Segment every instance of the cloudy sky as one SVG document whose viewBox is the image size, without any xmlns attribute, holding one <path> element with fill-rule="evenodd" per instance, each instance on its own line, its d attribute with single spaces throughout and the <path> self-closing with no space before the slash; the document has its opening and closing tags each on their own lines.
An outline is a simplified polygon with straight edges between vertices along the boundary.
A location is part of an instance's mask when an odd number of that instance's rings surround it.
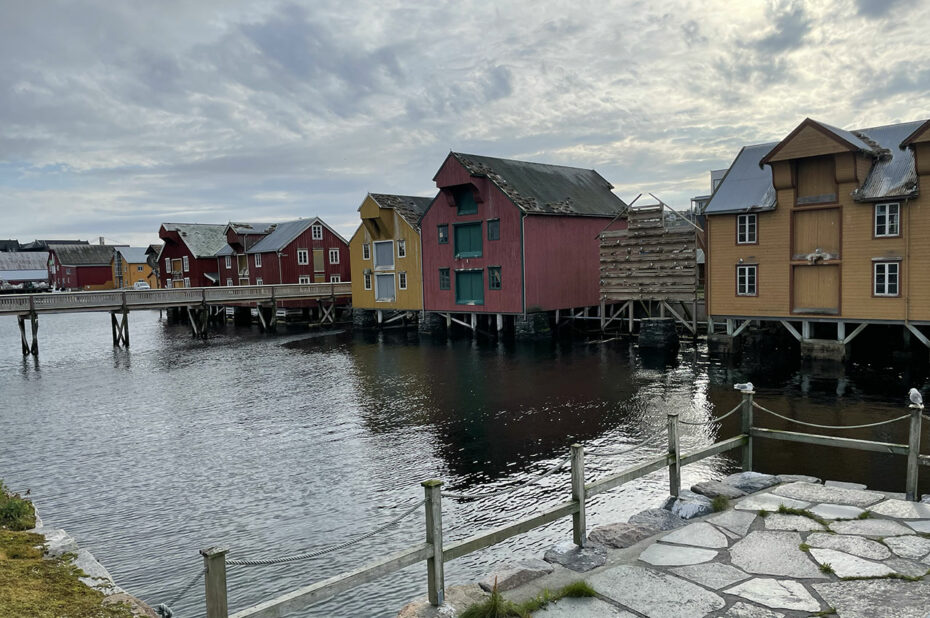
<svg viewBox="0 0 930 618">
<path fill-rule="evenodd" d="M 692 195 L 708 192 L 708 170 L 727 166 L 743 144 L 780 139 L 807 116 L 847 129 L 930 118 L 930 2 L 912 0 L 724 1 L 419 2 L 334 0 L 297 2 L 210 0 L 0 2 L 0 238 L 99 237 L 136 244 L 155 242 L 161 221 L 223 223 L 232 220 L 278 220 L 319 215 L 348 236 L 357 225 L 357 208 L 368 191 L 432 196 L 432 177 L 449 150 L 593 168 L 610 181 L 624 200 L 648 190 L 683 209 Z"/>
</svg>

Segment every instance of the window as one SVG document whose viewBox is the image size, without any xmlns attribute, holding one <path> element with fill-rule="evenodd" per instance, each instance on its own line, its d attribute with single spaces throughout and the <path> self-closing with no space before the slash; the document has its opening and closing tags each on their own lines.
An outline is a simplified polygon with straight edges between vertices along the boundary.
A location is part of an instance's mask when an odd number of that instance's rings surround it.
<svg viewBox="0 0 930 618">
<path fill-rule="evenodd" d="M 260 278 L 256 278 L 256 285 L 263 285 L 263 279 L 259 277 Z"/>
<path fill-rule="evenodd" d="M 487 221 L 487 237 L 489 241 L 500 240 L 500 219 L 492 219 Z"/>
<path fill-rule="evenodd" d="M 165 258 L 165 271 L 166 273 L 171 272 L 171 259 L 169 258 Z"/>
<path fill-rule="evenodd" d="M 466 271 L 456 271 L 455 298 L 456 304 L 475 305 L 484 305 L 483 270 L 468 270 Z"/>
<path fill-rule="evenodd" d="M 406 272 L 398 272 L 398 285 L 399 289 L 403 290 L 407 290 L 407 276 Z"/>
<path fill-rule="evenodd" d="M 340 252 L 338 248 L 331 248 L 329 251 L 329 262 L 331 265 L 340 264 Z"/>
<path fill-rule="evenodd" d="M 757 296 L 757 265 L 741 265 L 737 267 L 737 296 Z"/>
<path fill-rule="evenodd" d="M 187 276 L 183 280 L 185 289 L 186 288 L 190 288 L 191 287 L 190 280 Z"/>
<path fill-rule="evenodd" d="M 367 290 L 371 290 L 372 288 L 372 275 L 369 273 L 364 273 L 364 289 Z"/>
<path fill-rule="evenodd" d="M 488 266 L 488 288 L 491 290 L 500 290 L 502 285 L 501 270 L 501 266 Z"/>
<path fill-rule="evenodd" d="M 369 260 L 371 256 L 370 251 L 370 244 L 368 243 L 363 243 L 362 246 L 362 258 L 365 260 Z"/>
<path fill-rule="evenodd" d="M 482 241 L 481 230 L 482 224 L 480 222 L 458 225 L 454 226 L 454 234 L 455 258 L 482 257 Z"/>
<path fill-rule="evenodd" d="M 256 253 L 254 256 L 254 260 L 255 266 L 256 268 L 260 268 L 262 265 L 262 261 L 261 254 Z"/>
<path fill-rule="evenodd" d="M 898 262 L 875 262 L 873 266 L 874 272 L 874 296 L 899 296 L 899 268 L 900 266 Z"/>
<path fill-rule="evenodd" d="M 437 225 L 438 233 L 438 244 L 447 244 L 449 241 L 449 232 L 447 224 Z"/>
<path fill-rule="evenodd" d="M 304 248 L 303 249 L 299 248 L 297 251 L 297 265 L 309 265 L 309 253 L 308 249 Z"/>
<path fill-rule="evenodd" d="M 450 268 L 439 268 L 439 286 L 441 290 L 448 290 L 451 288 L 450 281 Z"/>
<path fill-rule="evenodd" d="M 232 269 L 232 265 L 231 256 L 226 255 L 228 256 L 225 256 L 225 268 L 227 269 Z"/>
<path fill-rule="evenodd" d="M 898 203 L 892 203 L 888 204 L 875 204 L 875 214 L 874 235 L 877 237 L 886 237 L 897 236 L 900 234 L 899 215 L 900 208 Z"/>
<path fill-rule="evenodd" d="M 143 267 L 142 265 L 138 265 L 137 268 L 137 272 L 143 272 Z"/>
<path fill-rule="evenodd" d="M 393 269 L 394 265 L 393 248 L 393 241 L 380 241 L 374 243 L 374 265 L 376 269 L 388 270 Z"/>
<path fill-rule="evenodd" d="M 312 234 L 312 240 L 323 240 L 323 229 L 321 224 L 315 224 L 311 226 Z"/>
<path fill-rule="evenodd" d="M 166 288 L 170 289 L 173 288 L 173 280 L 170 278 L 169 277 L 166 281 Z"/>
<path fill-rule="evenodd" d="M 394 301 L 396 297 L 394 283 L 394 274 L 377 274 L 375 277 L 375 291 L 376 301 L 381 302 L 390 302 Z M 377 242 L 376 244 L 376 255 L 377 253 Z"/>
<path fill-rule="evenodd" d="M 477 213 L 477 204 L 474 198 L 474 192 L 471 186 L 465 186 L 453 189 L 453 193 L 458 215 L 465 215 Z"/>
<path fill-rule="evenodd" d="M 311 279 L 310 275 L 299 275 L 298 278 L 298 283 L 301 284 L 309 284 L 311 283 Z"/>
<path fill-rule="evenodd" d="M 333 283 L 337 283 L 341 282 L 341 276 L 337 274 L 334 274 L 330 276 L 330 282 Z"/>
<path fill-rule="evenodd" d="M 397 240 L 397 257 L 402 258 L 406 257 L 406 240 Z"/>
<path fill-rule="evenodd" d="M 796 175 L 797 181 L 797 205 L 835 202 L 837 198 L 836 176 L 834 158 L 832 154 L 826 156 L 808 157 L 797 160 Z"/>
<path fill-rule="evenodd" d="M 183 268 L 183 272 L 189 272 L 189 257 L 185 255 L 185 256 L 182 257 Z"/>
<path fill-rule="evenodd" d="M 757 243 L 757 214 L 740 214 L 737 220 L 737 244 L 753 244 Z"/>
<path fill-rule="evenodd" d="M 233 285 L 233 281 L 231 278 L 227 278 L 226 281 L 226 286 L 228 287 L 232 287 Z"/>
</svg>

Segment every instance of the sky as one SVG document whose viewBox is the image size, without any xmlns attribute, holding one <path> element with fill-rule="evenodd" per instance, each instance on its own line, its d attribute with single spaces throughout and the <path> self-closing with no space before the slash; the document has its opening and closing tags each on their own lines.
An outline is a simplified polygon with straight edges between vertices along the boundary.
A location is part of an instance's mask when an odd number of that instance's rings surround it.
<svg viewBox="0 0 930 618">
<path fill-rule="evenodd" d="M 335 0 L 300 2 L 212 0 L 2 2 L 0 6 L 0 238 L 76 238 L 142 245 L 157 241 L 160 222 L 272 221 L 319 216 L 348 238 L 358 225 L 357 209 L 368 192 L 431 196 L 436 192 L 432 179 L 449 150 L 596 169 L 625 201 L 650 191 L 675 208 L 686 209 L 692 196 L 709 193 L 709 170 L 728 167 L 742 145 L 781 140 L 807 116 L 847 130 L 930 118 L 930 1 L 878 0 L 763 1 L 743 0 L 422 2 Z"/>
</svg>

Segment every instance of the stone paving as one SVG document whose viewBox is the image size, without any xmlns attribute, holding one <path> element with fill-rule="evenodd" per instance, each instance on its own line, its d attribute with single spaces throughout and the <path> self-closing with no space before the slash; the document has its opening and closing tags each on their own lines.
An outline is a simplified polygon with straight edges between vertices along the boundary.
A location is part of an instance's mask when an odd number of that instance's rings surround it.
<svg viewBox="0 0 930 618">
<path fill-rule="evenodd" d="M 813 477 L 777 477 L 750 472 L 730 476 L 722 483 L 748 495 L 731 501 L 731 508 L 721 513 L 704 514 L 699 507 L 704 496 L 736 494 L 716 483 L 704 483 L 685 496 L 677 512 L 683 518 L 663 516 L 654 509 L 631 518 L 632 524 L 617 523 L 590 531 L 589 548 L 572 554 L 564 543 L 549 551 L 545 559 L 556 564 L 553 571 L 527 583 L 526 578 L 504 595 L 517 601 L 533 597 L 545 588 L 554 590 L 569 582 L 584 579 L 598 592 L 598 599 L 563 599 L 533 614 L 537 617 L 635 616 L 653 618 L 783 618 L 830 614 L 845 618 L 930 618 L 930 495 L 921 503 L 904 502 L 899 495 L 867 490 L 860 485 L 837 482 L 822 483 Z M 778 512 L 780 505 L 804 511 Z M 676 512 L 674 501 L 669 501 L 664 508 Z M 536 572 L 545 572 L 536 561 Z"/>
</svg>

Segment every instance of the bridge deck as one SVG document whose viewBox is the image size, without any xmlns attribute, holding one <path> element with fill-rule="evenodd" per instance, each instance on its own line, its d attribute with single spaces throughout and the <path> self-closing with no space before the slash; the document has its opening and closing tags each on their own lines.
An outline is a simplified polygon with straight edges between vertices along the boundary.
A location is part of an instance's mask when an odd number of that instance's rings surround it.
<svg viewBox="0 0 930 618">
<path fill-rule="evenodd" d="M 0 296 L 0 315 L 25 315 L 34 312 L 38 314 L 75 312 L 155 309 L 167 307 L 203 305 L 250 305 L 276 301 L 313 300 L 333 298 L 343 298 L 351 296 L 351 282 L 335 283 L 290 284 L 274 285 L 188 288 L 145 290 L 116 290 L 85 292 L 69 292 Z"/>
</svg>

